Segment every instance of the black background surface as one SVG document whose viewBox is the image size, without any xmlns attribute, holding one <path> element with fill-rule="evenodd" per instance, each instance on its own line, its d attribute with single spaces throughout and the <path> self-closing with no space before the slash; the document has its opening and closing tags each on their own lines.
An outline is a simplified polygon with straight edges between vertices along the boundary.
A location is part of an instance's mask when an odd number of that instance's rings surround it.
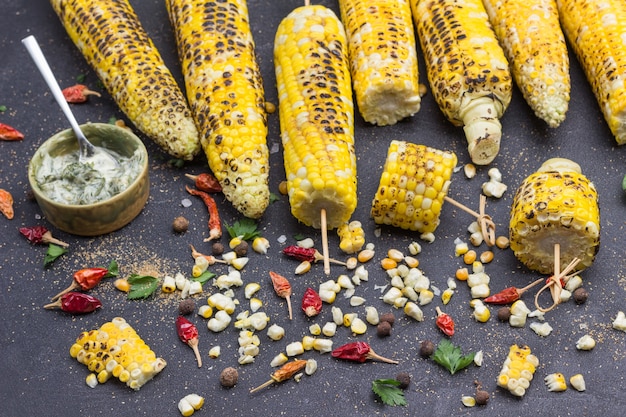
<svg viewBox="0 0 626 417">
<path fill-rule="evenodd" d="M 220 334 L 210 333 L 199 315 L 191 318 L 199 327 L 204 366 L 198 370 L 191 350 L 177 339 L 174 325 L 179 296 L 157 294 L 146 301 L 128 301 L 108 280 L 91 293 L 103 300 L 104 307 L 93 315 L 77 316 L 41 309 L 51 296 L 69 284 L 74 270 L 118 261 L 122 275 L 154 270 L 158 275 L 191 274 L 192 260 L 187 246 L 191 243 L 207 254 L 211 250 L 205 242 L 207 215 L 203 204 L 186 193 L 184 172 L 200 173 L 207 168 L 203 155 L 180 170 L 167 165 L 170 158 L 143 136 L 150 153 L 151 196 L 143 212 L 127 227 L 105 236 L 84 239 L 51 229 L 56 236 L 71 243 L 70 251 L 47 269 L 42 268 L 45 246 L 32 246 L 18 233 L 18 227 L 47 224 L 35 202 L 28 198 L 27 163 L 38 146 L 52 134 L 69 127 L 20 40 L 35 34 L 61 85 L 72 85 L 79 74 L 86 74 L 85 83 L 96 88 L 98 79 L 68 37 L 47 0 L 0 1 L 0 105 L 8 106 L 0 120 L 26 133 L 22 142 L 0 142 L 0 187 L 12 192 L 15 200 L 15 219 L 0 218 L 0 376 L 0 414 L 7 416 L 177 416 L 177 400 L 192 392 L 206 397 L 205 406 L 194 415 L 290 416 L 539 415 L 623 415 L 626 368 L 624 334 L 610 327 L 618 310 L 625 310 L 624 197 L 620 184 L 625 171 L 626 150 L 617 147 L 575 57 L 570 54 L 572 83 L 570 109 L 566 120 L 558 129 L 550 129 L 533 115 L 517 89 L 503 120 L 502 150 L 491 166 L 479 168 L 476 178 L 467 181 L 461 170 L 454 175 L 449 196 L 476 209 L 488 168 L 498 167 L 509 189 L 500 200 L 489 199 L 487 209 L 496 223 L 499 234 L 506 234 L 512 195 L 520 182 L 550 156 L 575 159 L 599 190 L 601 213 L 601 248 L 594 265 L 582 274 L 591 298 L 581 307 L 569 301 L 545 317 L 555 330 L 546 338 L 539 337 L 527 326 L 519 330 L 497 321 L 493 307 L 491 321 L 479 325 L 471 317 L 469 290 L 463 282 L 445 310 L 457 320 L 457 333 L 452 340 L 466 351 L 484 350 L 484 366 L 473 366 L 453 376 L 430 360 L 418 356 L 419 340 L 443 338 L 433 323 L 438 299 L 423 308 L 427 320 L 418 324 L 398 310 L 391 338 L 379 339 L 373 327 L 357 338 L 341 327 L 333 338 L 335 347 L 352 340 L 369 341 L 377 353 L 399 360 L 400 365 L 345 363 L 311 350 L 301 357 L 317 359 L 320 369 L 312 376 L 279 384 L 251 396 L 249 389 L 267 380 L 272 371 L 268 362 L 288 344 L 308 334 L 308 324 L 331 321 L 330 305 L 316 319 L 306 319 L 300 310 L 300 298 L 305 289 L 327 279 L 320 264 L 301 277 L 292 275 L 297 262 L 283 257 L 277 238 L 284 234 L 291 245 L 297 233 L 314 238 L 320 248 L 319 231 L 302 227 L 290 214 L 286 196 L 271 205 L 258 225 L 272 245 L 266 257 L 252 252 L 243 273 L 244 282 L 261 282 L 260 297 L 271 320 L 287 329 L 285 339 L 274 343 L 261 331 L 261 353 L 253 364 L 237 366 L 237 331 L 232 326 Z M 367 265 L 370 280 L 355 290 L 382 313 L 393 309 L 379 300 L 382 292 L 374 287 L 389 283 L 378 263 L 390 247 L 405 251 L 417 235 L 386 227 L 378 238 L 369 211 L 390 139 L 400 139 L 457 152 L 460 165 L 469 161 L 462 129 L 451 126 L 443 117 L 430 95 L 426 95 L 419 114 L 392 127 L 373 127 L 356 117 L 359 204 L 353 218 L 362 221 L 369 241 L 376 245 L 376 258 Z M 88 370 L 69 356 L 69 348 L 79 332 L 95 328 L 117 316 L 124 317 L 157 354 L 169 362 L 165 370 L 137 393 L 115 379 L 90 390 L 84 383 Z M 454 238 L 468 239 L 467 227 L 473 219 L 450 204 L 445 204 L 434 244 L 421 243 L 420 267 L 436 286 L 442 289 L 462 262 L 454 256 Z M 277 24 L 301 1 L 249 1 L 249 12 L 268 101 L 277 103 L 272 57 L 273 39 Z M 527 394 L 521 401 L 496 386 L 496 377 L 512 343 L 528 344 L 541 361 Z M 181 79 L 173 37 L 163 0 L 133 0 L 132 5 L 180 84 Z M 538 277 L 517 262 L 511 251 L 496 250 L 495 261 L 487 266 L 492 292 L 513 285 L 520 287 Z M 383 406 L 370 391 L 372 379 L 394 377 L 399 371 L 409 372 L 413 380 L 406 393 L 408 407 Z M 72 108 L 80 122 L 103 122 L 124 116 L 104 90 L 102 97 Z M 276 195 L 284 175 L 277 114 L 270 115 L 268 146 L 276 151 L 271 154 L 271 189 Z M 568 377 L 581 372 L 587 381 L 587 392 L 548 393 L 542 378 L 556 371 Z M 294 321 L 287 320 L 286 303 L 274 294 L 267 275 L 270 269 L 290 277 L 293 287 Z M 476 379 L 493 395 L 487 407 L 468 409 L 461 404 L 461 396 L 473 394 Z M 219 384 L 219 372 L 227 366 L 239 367 L 240 377 L 237 387 L 224 390 Z M 191 220 L 190 230 L 182 236 L 171 233 L 171 221 L 180 214 Z M 223 220 L 230 225 L 240 217 L 226 200 L 217 197 Z M 598 343 L 592 352 L 577 351 L 575 341 L 588 332 Z M 363 307 L 350 307 L 342 292 L 334 305 L 364 315 Z M 331 255 L 341 258 L 336 234 L 330 233 Z M 216 360 L 207 357 L 208 348 L 220 344 L 223 354 Z M 242 289 L 236 290 L 240 312 L 247 306 Z M 204 295 L 196 299 L 200 306 L 212 288 L 206 284 Z M 332 267 L 331 279 L 346 271 L 339 267 Z M 318 2 L 338 11 L 335 1 Z M 185 197 L 193 201 L 191 208 L 180 205 Z M 420 60 L 421 82 L 426 83 L 424 66 Z M 211 269 L 219 274 L 227 270 L 218 264 Z M 532 307 L 532 296 L 524 297 Z"/>
</svg>

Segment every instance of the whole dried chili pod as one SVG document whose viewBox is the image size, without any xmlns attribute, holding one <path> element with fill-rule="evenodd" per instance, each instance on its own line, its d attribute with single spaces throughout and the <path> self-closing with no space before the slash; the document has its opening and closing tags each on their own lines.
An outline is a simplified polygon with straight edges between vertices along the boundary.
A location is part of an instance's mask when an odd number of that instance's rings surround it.
<svg viewBox="0 0 626 417">
<path fill-rule="evenodd" d="M 101 94 L 98 92 L 90 90 L 87 86 L 81 84 L 77 84 L 66 88 L 62 90 L 63 95 L 67 102 L 75 104 L 79 103 L 83 103 L 87 101 L 89 95 L 94 95 L 100 98 Z"/>
<path fill-rule="evenodd" d="M 518 300 L 524 292 L 536 285 L 543 282 L 543 278 L 542 278 L 535 281 L 527 286 L 522 288 L 510 287 L 506 288 L 503 290 L 484 299 L 483 301 L 487 303 L 499 305 L 510 304 Z"/>
<path fill-rule="evenodd" d="M 214 193 L 222 191 L 222 187 L 219 182 L 212 174 L 206 173 L 202 173 L 197 175 L 187 174 L 184 175 L 194 181 L 195 186 L 198 190 L 209 193 Z"/>
<path fill-rule="evenodd" d="M 270 385 L 276 382 L 282 382 L 291 378 L 298 372 L 305 368 L 307 361 L 305 360 L 296 360 L 287 363 L 277 370 L 271 375 L 271 379 L 259 386 L 250 390 L 250 393 L 253 393 Z"/>
<path fill-rule="evenodd" d="M 70 245 L 66 243 L 53 237 L 50 231 L 46 227 L 42 226 L 32 226 L 30 227 L 23 227 L 18 230 L 29 241 L 34 244 L 47 244 L 52 243 L 60 246 L 67 247 Z"/>
<path fill-rule="evenodd" d="M 291 245 L 283 248 L 283 254 L 290 257 L 294 258 L 300 261 L 307 261 L 312 263 L 320 261 L 324 259 L 323 255 L 315 248 L 308 248 L 302 247 L 295 245 Z M 333 259 L 329 259 L 330 262 L 339 265 L 346 266 L 346 263 L 338 260 Z"/>
<path fill-rule="evenodd" d="M 14 203 L 11 193 L 3 189 L 0 189 L 0 210 L 8 219 L 12 219 L 14 216 L 13 201 Z"/>
<path fill-rule="evenodd" d="M 95 268 L 87 268 L 76 271 L 73 275 L 73 280 L 70 286 L 53 297 L 50 301 L 54 301 L 66 293 L 78 289 L 85 291 L 89 290 L 95 287 L 109 272 L 106 268 L 97 267 Z"/>
<path fill-rule="evenodd" d="M 202 360 L 198 348 L 199 339 L 198 338 L 198 330 L 196 326 L 188 320 L 182 316 L 179 316 L 176 320 L 177 333 L 181 341 L 185 343 L 193 349 L 197 361 L 198 367 L 202 367 Z"/>
<path fill-rule="evenodd" d="M 205 242 L 220 238 L 222 234 L 221 222 L 216 202 L 209 194 L 203 191 L 196 190 L 186 186 L 186 191 L 192 195 L 200 197 L 203 201 L 208 209 L 209 215 L 208 225 L 209 229 L 209 237 L 204 240 Z"/>
<path fill-rule="evenodd" d="M 313 289 L 309 287 L 305 291 L 302 298 L 302 309 L 307 317 L 312 317 L 317 315 L 321 312 L 322 308 L 322 300 L 318 292 Z"/>
<path fill-rule="evenodd" d="M 455 329 L 455 324 L 451 316 L 445 313 L 438 307 L 436 307 L 437 314 L 436 323 L 437 327 L 446 335 L 450 337 L 454 335 Z"/>
<path fill-rule="evenodd" d="M 23 133 L 8 125 L 0 123 L 0 140 L 9 141 L 21 140 L 24 139 Z"/>
<path fill-rule="evenodd" d="M 342 359 L 362 363 L 369 359 L 394 364 L 398 364 L 398 361 L 386 358 L 376 354 L 368 343 L 360 341 L 355 342 L 351 342 L 343 345 L 335 349 L 331 352 L 331 356 L 338 359 Z"/>
<path fill-rule="evenodd" d="M 284 277 L 272 271 L 269 272 L 271 278 L 274 289 L 277 295 L 281 297 L 286 299 L 288 308 L 289 315 L 290 321 L 292 318 L 292 310 L 290 298 L 292 291 L 291 285 L 288 280 Z"/>
<path fill-rule="evenodd" d="M 102 305 L 101 301 L 95 297 L 81 292 L 69 292 L 64 294 L 56 301 L 42 306 L 46 309 L 53 309 L 58 308 L 65 312 L 73 314 L 85 314 L 90 313 L 101 307 Z"/>
</svg>

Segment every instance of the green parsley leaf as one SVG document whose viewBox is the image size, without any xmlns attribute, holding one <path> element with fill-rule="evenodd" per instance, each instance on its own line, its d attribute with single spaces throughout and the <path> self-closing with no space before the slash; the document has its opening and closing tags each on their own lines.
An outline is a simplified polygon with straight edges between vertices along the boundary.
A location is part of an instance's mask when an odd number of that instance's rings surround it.
<svg viewBox="0 0 626 417">
<path fill-rule="evenodd" d="M 190 278 L 194 281 L 197 281 L 203 284 L 216 276 L 216 274 L 207 270 L 208 271 L 203 272 L 200 276 Z"/>
<path fill-rule="evenodd" d="M 257 229 L 257 223 L 253 219 L 247 218 L 243 218 L 237 221 L 231 226 L 227 224 L 225 226 L 231 238 L 233 238 L 241 236 L 242 240 L 252 240 L 255 238 L 260 236 L 260 233 Z"/>
<path fill-rule="evenodd" d="M 475 354 L 474 352 L 463 356 L 461 349 L 448 340 L 443 338 L 438 345 L 437 348 L 432 357 L 434 361 L 446 369 L 452 374 L 467 367 L 473 362 Z"/>
<path fill-rule="evenodd" d="M 108 124 L 116 125 L 114 124 L 116 124 L 117 118 L 115 116 L 111 116 L 108 120 Z"/>
<path fill-rule="evenodd" d="M 394 379 L 377 379 L 372 382 L 372 391 L 379 396 L 379 397 L 384 404 L 392 406 L 406 406 L 407 404 L 403 390 L 399 388 L 400 382 Z"/>
<path fill-rule="evenodd" d="M 185 163 L 186 162 L 182 159 L 178 158 L 179 159 L 171 159 L 167 161 L 168 165 L 175 168 L 183 168 Z"/>
<path fill-rule="evenodd" d="M 115 260 L 111 260 L 108 267 L 107 268 L 108 271 L 104 278 L 113 277 L 118 277 L 119 275 L 119 270 L 117 262 Z"/>
<path fill-rule="evenodd" d="M 152 276 L 144 276 L 135 274 L 131 274 L 128 280 L 130 286 L 130 290 L 127 297 L 130 300 L 140 299 L 144 299 L 148 297 L 157 289 L 159 284 L 159 280 Z"/>
<path fill-rule="evenodd" d="M 7 111 L 7 107 L 4 105 L 0 105 L 0 112 L 4 112 Z"/>
<path fill-rule="evenodd" d="M 86 75 L 84 74 L 80 74 L 75 78 L 77 83 L 83 83 L 85 81 L 86 77 Z"/>
<path fill-rule="evenodd" d="M 280 200 L 280 198 L 277 194 L 273 193 L 270 193 L 269 202 L 269 204 L 271 204 L 275 202 Z"/>
<path fill-rule="evenodd" d="M 306 238 L 306 236 L 302 234 L 297 234 L 293 236 L 296 241 L 300 241 Z"/>
<path fill-rule="evenodd" d="M 44 267 L 45 267 L 49 266 L 53 262 L 60 256 L 66 253 L 67 251 L 68 250 L 60 246 L 50 243 L 44 258 Z"/>
</svg>

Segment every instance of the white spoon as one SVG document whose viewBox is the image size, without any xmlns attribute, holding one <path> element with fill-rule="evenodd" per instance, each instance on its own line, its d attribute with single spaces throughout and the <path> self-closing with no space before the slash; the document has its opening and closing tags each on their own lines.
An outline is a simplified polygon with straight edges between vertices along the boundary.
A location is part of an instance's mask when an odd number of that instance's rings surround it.
<svg viewBox="0 0 626 417">
<path fill-rule="evenodd" d="M 34 36 L 31 35 L 23 39 L 22 42 L 30 54 L 60 107 L 70 124 L 78 140 L 79 146 L 79 162 L 84 163 L 91 162 L 96 170 L 111 170 L 116 168 L 119 164 L 117 160 L 107 151 L 101 147 L 97 147 L 90 143 L 81 130 L 77 121 L 73 114 L 51 69 L 41 49 Z"/>
</svg>

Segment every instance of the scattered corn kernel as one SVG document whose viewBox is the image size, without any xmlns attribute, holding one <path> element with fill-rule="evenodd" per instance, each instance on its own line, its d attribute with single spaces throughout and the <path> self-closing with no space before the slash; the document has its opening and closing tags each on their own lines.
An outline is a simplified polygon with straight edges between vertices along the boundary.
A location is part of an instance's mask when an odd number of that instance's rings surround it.
<svg viewBox="0 0 626 417">
<path fill-rule="evenodd" d="M 289 358 L 288 356 L 281 352 L 273 358 L 269 365 L 272 367 L 278 367 L 283 365 L 288 362 Z"/>
<path fill-rule="evenodd" d="M 305 335 L 302 339 L 302 344 L 305 351 L 307 351 L 313 349 L 313 343 L 315 338 L 311 336 L 307 335 Z"/>
<path fill-rule="evenodd" d="M 234 259 L 229 263 L 236 269 L 239 270 L 243 269 L 248 262 L 249 262 L 249 258 L 247 257 L 238 257 Z"/>
<path fill-rule="evenodd" d="M 352 296 L 350 299 L 350 305 L 353 306 L 360 306 L 364 304 L 366 300 L 365 299 L 365 298 L 358 296 Z"/>
<path fill-rule="evenodd" d="M 579 350 L 583 350 L 587 351 L 591 350 L 595 347 L 596 343 L 595 341 L 590 335 L 586 334 L 579 339 L 576 344 L 576 348 Z"/>
<path fill-rule="evenodd" d="M 544 379 L 545 383 L 549 391 L 556 392 L 561 392 L 566 390 L 567 386 L 564 375 L 561 373 L 554 373 L 547 375 Z"/>
<path fill-rule="evenodd" d="M 576 289 L 581 287 L 583 283 L 582 279 L 579 275 L 575 275 L 568 280 L 565 285 L 565 289 L 572 293 L 576 290 Z"/>
<path fill-rule="evenodd" d="M 383 296 L 382 299 L 386 304 L 394 305 L 395 304 L 395 300 L 401 297 L 402 297 L 402 293 L 400 289 L 397 288 L 392 286 L 389 289 Z"/>
<path fill-rule="evenodd" d="M 586 390 L 586 384 L 584 378 L 582 374 L 577 374 L 572 376 L 569 380 L 571 386 L 578 391 L 581 392 Z"/>
<path fill-rule="evenodd" d="M 525 327 L 527 317 L 530 311 L 526 305 L 523 300 L 517 300 L 512 304 L 510 309 L 511 315 L 509 318 L 509 324 L 513 327 Z"/>
<path fill-rule="evenodd" d="M 424 317 L 423 312 L 417 304 L 411 301 L 409 301 L 405 304 L 404 308 L 404 312 L 407 316 L 412 318 L 417 321 L 423 321 Z"/>
<path fill-rule="evenodd" d="M 379 324 L 379 315 L 377 309 L 373 306 L 367 306 L 366 308 L 365 306 L 366 316 L 366 321 L 370 324 L 375 326 Z"/>
<path fill-rule="evenodd" d="M 230 249 L 233 249 L 243 242 L 243 236 L 237 236 L 235 237 L 230 239 L 229 244 Z"/>
<path fill-rule="evenodd" d="M 484 355 L 482 350 L 480 350 L 475 353 L 473 363 L 477 366 L 482 366 L 484 358 Z"/>
<path fill-rule="evenodd" d="M 454 290 L 449 288 L 448 288 L 442 292 L 441 297 L 442 303 L 445 305 L 447 305 L 450 301 L 454 293 Z"/>
<path fill-rule="evenodd" d="M 292 356 L 296 356 L 301 354 L 304 353 L 304 347 L 301 341 L 297 341 L 288 344 L 285 349 L 287 356 L 292 357 Z"/>
<path fill-rule="evenodd" d="M 306 375 L 311 375 L 315 373 L 318 368 L 318 364 L 316 360 L 311 358 L 309 359 L 308 359 L 306 364 L 305 367 L 305 371 Z"/>
<path fill-rule="evenodd" d="M 253 240 L 252 245 L 252 249 L 256 252 L 262 254 L 267 254 L 267 252 L 270 246 L 269 240 L 263 237 L 257 237 Z"/>
<path fill-rule="evenodd" d="M 208 268 L 209 264 L 208 259 L 203 256 L 199 256 L 195 258 L 195 263 L 192 269 L 192 273 L 193 277 L 198 277 L 204 273 Z"/>
<path fill-rule="evenodd" d="M 469 272 L 467 268 L 460 268 L 456 270 L 455 276 L 456 278 L 461 281 L 467 281 L 467 280 L 469 276 Z"/>
<path fill-rule="evenodd" d="M 546 322 L 541 323 L 537 322 L 532 322 L 529 326 L 536 334 L 543 337 L 547 336 L 552 332 L 553 328 Z"/>
<path fill-rule="evenodd" d="M 130 285 L 127 279 L 121 278 L 119 278 L 114 281 L 114 287 L 120 291 L 127 292 L 131 291 L 130 290 Z"/>
<path fill-rule="evenodd" d="M 463 256 L 463 260 L 466 265 L 472 265 L 476 260 L 477 255 L 475 251 L 473 250 L 468 250 Z"/>
<path fill-rule="evenodd" d="M 255 297 L 254 297 L 250 299 L 250 308 L 253 313 L 257 312 L 263 305 L 263 301 Z"/>
<path fill-rule="evenodd" d="M 373 250 L 368 249 L 364 249 L 359 252 L 357 256 L 357 260 L 362 263 L 368 262 L 370 260 L 374 257 L 375 253 Z"/>
<path fill-rule="evenodd" d="M 469 250 L 469 248 L 468 244 L 460 239 L 457 238 L 455 241 L 455 256 L 458 256 L 457 257 L 466 255 Z"/>
<path fill-rule="evenodd" d="M 346 269 L 351 270 L 352 270 L 356 269 L 358 265 L 358 261 L 356 257 L 349 257 L 346 261 Z"/>
<path fill-rule="evenodd" d="M 210 318 L 211 317 L 213 313 L 213 308 L 208 305 L 203 305 L 199 307 L 198 312 L 197 314 L 202 317 L 206 319 Z"/>
<path fill-rule="evenodd" d="M 403 308 L 409 300 L 405 297 L 399 297 L 395 299 L 393 305 L 396 308 Z"/>
<path fill-rule="evenodd" d="M 215 313 L 214 317 L 210 319 L 207 323 L 207 328 L 212 331 L 217 333 L 222 331 L 226 329 L 232 320 L 230 315 L 224 310 L 220 310 Z"/>
<path fill-rule="evenodd" d="M 191 404 L 184 398 L 182 398 L 178 403 L 178 409 L 182 416 L 187 417 L 191 416 L 195 411 L 195 410 Z"/>
<path fill-rule="evenodd" d="M 357 316 L 352 321 L 350 325 L 350 329 L 353 334 L 360 335 L 366 333 L 367 329 L 367 325 L 362 319 Z"/>
<path fill-rule="evenodd" d="M 466 163 L 463 168 L 466 178 L 471 179 L 476 176 L 476 169 L 475 165 L 471 163 Z"/>
<path fill-rule="evenodd" d="M 337 293 L 334 291 L 323 289 L 319 289 L 318 293 L 323 302 L 330 304 L 334 303 Z"/>
<path fill-rule="evenodd" d="M 281 181 L 279 184 L 279 193 L 283 195 L 287 195 L 288 193 L 288 188 L 287 181 Z"/>
<path fill-rule="evenodd" d="M 245 298 L 250 299 L 259 291 L 261 287 L 259 283 L 255 282 L 254 282 L 246 284 L 244 291 Z"/>
<path fill-rule="evenodd" d="M 319 338 L 315 338 L 315 339 L 313 343 L 313 348 L 320 353 L 326 353 L 331 352 L 333 347 L 333 343 L 332 339 Z"/>
<path fill-rule="evenodd" d="M 191 297 L 193 295 L 200 294 L 203 292 L 202 283 L 199 281 L 190 281 L 189 290 L 188 288 L 188 293 Z"/>
<path fill-rule="evenodd" d="M 462 396 L 461 401 L 464 406 L 469 407 L 473 407 L 476 405 L 476 401 L 474 397 L 472 396 Z"/>
<path fill-rule="evenodd" d="M 612 327 L 617 330 L 625 331 L 626 333 L 626 316 L 623 311 L 618 311 L 616 317 L 612 323 Z"/>
<path fill-rule="evenodd" d="M 485 298 L 489 296 L 490 294 L 490 289 L 488 285 L 489 284 L 479 284 L 470 288 L 470 293 L 472 298 Z"/>
<path fill-rule="evenodd" d="M 429 304 L 434 298 L 434 292 L 427 289 L 426 289 L 419 292 L 419 296 L 418 301 L 420 306 L 423 306 Z"/>
<path fill-rule="evenodd" d="M 214 293 L 208 297 L 207 302 L 208 305 L 219 310 L 225 311 L 228 315 L 233 314 L 236 307 L 234 300 L 226 295 L 222 293 Z"/>
<path fill-rule="evenodd" d="M 343 325 L 343 313 L 341 309 L 339 307 L 333 306 L 331 310 L 333 321 L 337 326 Z"/>
<path fill-rule="evenodd" d="M 495 243 L 497 247 L 501 249 L 505 249 L 509 247 L 509 238 L 505 236 L 499 236 L 498 238 L 497 236 Z"/>
<path fill-rule="evenodd" d="M 98 381 L 97 377 L 95 373 L 90 373 L 86 378 L 85 382 L 90 388 L 94 388 L 98 385 Z"/>
<path fill-rule="evenodd" d="M 313 324 L 309 326 L 309 331 L 312 335 L 317 336 L 318 336 L 322 333 L 322 329 L 320 325 L 316 323 Z"/>
<path fill-rule="evenodd" d="M 420 254 L 422 249 L 420 244 L 418 242 L 412 241 L 408 246 L 408 250 L 410 254 L 414 256 Z"/>
<path fill-rule="evenodd" d="M 343 317 L 343 325 L 349 328 L 355 318 L 357 317 L 357 314 L 355 313 L 345 313 Z"/>
<path fill-rule="evenodd" d="M 390 258 L 383 258 L 381 261 L 381 267 L 385 270 L 389 270 L 397 267 L 397 262 L 394 260 Z"/>
<path fill-rule="evenodd" d="M 218 358 L 221 354 L 221 348 L 218 344 L 217 346 L 213 346 L 209 351 L 208 353 L 209 357 L 214 359 Z"/>
<path fill-rule="evenodd" d="M 271 325 L 270 325 L 267 331 L 267 336 L 272 340 L 276 341 L 280 340 L 284 337 L 285 333 L 285 329 L 275 323 Z"/>
<path fill-rule="evenodd" d="M 324 336 L 331 337 L 335 335 L 337 327 L 337 324 L 334 322 L 329 322 L 325 323 L 321 330 L 321 332 Z M 342 325 L 343 323 L 343 317 L 342 319 Z"/>
<path fill-rule="evenodd" d="M 471 244 L 475 247 L 479 246 L 483 243 L 484 239 L 482 232 L 475 232 L 471 234 L 469 239 Z"/>
<path fill-rule="evenodd" d="M 395 249 L 389 249 L 387 253 L 387 257 L 390 259 L 394 260 L 397 263 L 401 262 L 404 259 L 404 255 L 399 250 Z"/>
<path fill-rule="evenodd" d="M 470 300 L 470 306 L 474 309 L 473 316 L 475 320 L 479 322 L 484 323 L 488 321 L 490 317 L 490 311 L 487 307 L 481 300 L 477 299 Z"/>
<path fill-rule="evenodd" d="M 161 287 L 162 292 L 166 293 L 170 293 L 174 292 L 177 288 L 174 278 L 170 276 L 165 276 Z"/>
<path fill-rule="evenodd" d="M 404 261 L 409 268 L 417 268 L 419 265 L 419 260 L 416 258 L 412 256 L 405 256 L 404 259 Z"/>
<path fill-rule="evenodd" d="M 490 263 L 494 258 L 494 254 L 493 252 L 488 250 L 480 254 L 480 261 L 485 264 L 486 263 Z"/>
</svg>

